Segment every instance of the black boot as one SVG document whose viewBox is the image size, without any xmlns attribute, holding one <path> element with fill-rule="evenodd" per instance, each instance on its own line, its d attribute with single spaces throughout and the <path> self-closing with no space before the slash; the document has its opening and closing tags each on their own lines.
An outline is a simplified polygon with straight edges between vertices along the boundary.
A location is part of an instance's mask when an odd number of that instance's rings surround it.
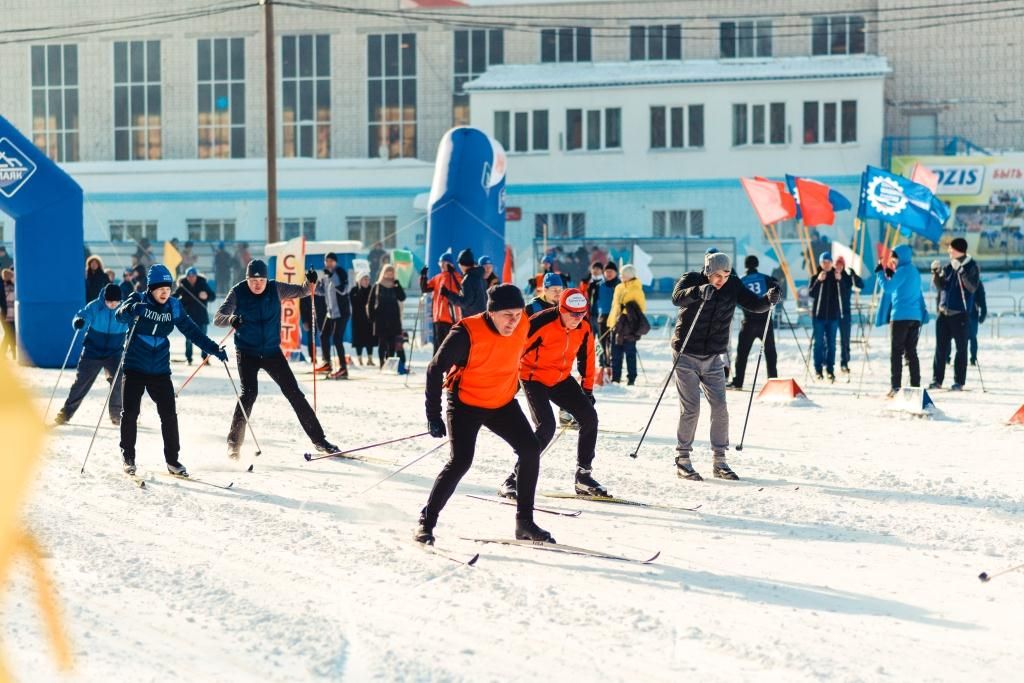
<svg viewBox="0 0 1024 683">
<path fill-rule="evenodd" d="M 230 459 L 235 460 L 240 460 L 240 444 L 233 442 L 229 441 L 227 445 L 227 454 Z"/>
<path fill-rule="evenodd" d="M 680 478 L 695 481 L 702 481 L 703 479 L 701 475 L 695 471 L 688 456 L 677 456 L 676 460 L 677 472 L 677 476 Z"/>
<path fill-rule="evenodd" d="M 716 478 L 728 480 L 739 480 L 739 477 L 731 469 L 723 456 L 717 456 L 714 458 L 713 473 L 714 477 Z"/>
<path fill-rule="evenodd" d="M 418 526 L 414 535 L 414 541 L 427 545 L 433 545 L 435 540 L 433 533 L 435 523 L 427 520 L 425 516 L 421 515 Z"/>
<path fill-rule="evenodd" d="M 575 490 L 577 494 L 584 495 L 609 497 L 609 492 L 591 476 L 592 470 L 578 466 L 576 470 L 575 479 Z"/>
<path fill-rule="evenodd" d="M 524 540 L 554 543 L 556 542 L 549 532 L 537 526 L 532 519 L 523 519 L 517 518 L 516 523 L 515 538 L 518 540 Z"/>
<path fill-rule="evenodd" d="M 134 476 L 136 473 L 135 458 L 134 453 L 129 453 L 125 451 L 122 451 L 123 468 L 126 474 Z"/>
<path fill-rule="evenodd" d="M 338 453 L 340 450 L 337 446 L 332 444 L 325 438 L 322 438 L 312 443 L 318 452 L 327 453 Z"/>
<path fill-rule="evenodd" d="M 57 425 L 64 425 L 69 421 L 70 417 L 63 411 L 65 410 L 60 410 L 56 415 L 53 422 Z"/>
<path fill-rule="evenodd" d="M 499 488 L 498 492 L 501 497 L 512 499 L 517 499 L 517 486 L 516 473 L 512 472 L 506 479 Z"/>
<path fill-rule="evenodd" d="M 177 460 L 165 462 L 169 473 L 175 476 L 184 477 L 188 477 L 189 475 L 184 465 Z"/>
</svg>

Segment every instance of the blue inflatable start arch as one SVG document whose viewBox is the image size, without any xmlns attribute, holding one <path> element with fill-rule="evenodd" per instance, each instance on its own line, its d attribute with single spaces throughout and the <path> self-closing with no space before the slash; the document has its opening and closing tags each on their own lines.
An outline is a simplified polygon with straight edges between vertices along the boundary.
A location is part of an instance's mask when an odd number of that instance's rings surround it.
<svg viewBox="0 0 1024 683">
<path fill-rule="evenodd" d="M 0 115 L 0 210 L 15 219 L 14 247 L 15 265 L 15 324 L 23 362 L 46 368 L 61 367 L 74 333 L 70 323 L 74 315 L 84 304 L 83 193 L 78 184 L 17 130 L 6 118 Z"/>
</svg>

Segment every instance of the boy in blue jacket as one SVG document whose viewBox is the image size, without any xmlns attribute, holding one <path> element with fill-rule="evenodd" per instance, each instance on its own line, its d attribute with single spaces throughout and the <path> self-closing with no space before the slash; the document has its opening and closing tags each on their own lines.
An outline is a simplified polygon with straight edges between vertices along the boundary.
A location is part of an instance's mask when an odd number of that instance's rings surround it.
<svg viewBox="0 0 1024 683">
<path fill-rule="evenodd" d="M 106 286 L 101 294 L 76 313 L 71 326 L 77 330 L 86 329 L 82 351 L 78 361 L 76 376 L 65 403 L 55 418 L 55 424 L 62 425 L 69 421 L 80 406 L 101 370 L 105 370 L 109 381 L 113 383 L 108 409 L 110 418 L 114 425 L 120 425 L 122 377 L 118 371 L 127 325 L 116 320 L 115 313 L 123 300 L 120 286 L 111 283 Z"/>
<path fill-rule="evenodd" d="M 222 347 L 201 332 L 193 320 L 186 313 L 180 300 L 171 297 L 174 278 L 163 264 L 155 264 L 149 270 L 147 292 L 132 294 L 116 312 L 117 321 L 131 326 L 124 354 L 123 408 L 121 415 L 121 441 L 120 445 L 125 473 L 135 475 L 137 423 L 143 393 L 147 392 L 156 404 L 161 423 L 166 465 L 172 475 L 188 477 L 187 471 L 178 458 L 180 447 L 174 389 L 172 385 L 168 336 L 175 327 L 203 351 L 226 362 L 228 356 Z"/>
<path fill-rule="evenodd" d="M 909 244 L 896 246 L 893 252 L 891 267 L 887 268 L 880 262 L 876 267 L 877 279 L 882 292 L 875 322 L 876 327 L 891 323 L 891 389 L 887 397 L 893 398 L 901 388 L 903 369 L 902 361 L 905 355 L 909 367 L 911 387 L 920 387 L 920 365 L 917 348 L 921 327 L 928 319 L 919 273 L 912 263 L 912 250 Z"/>
</svg>

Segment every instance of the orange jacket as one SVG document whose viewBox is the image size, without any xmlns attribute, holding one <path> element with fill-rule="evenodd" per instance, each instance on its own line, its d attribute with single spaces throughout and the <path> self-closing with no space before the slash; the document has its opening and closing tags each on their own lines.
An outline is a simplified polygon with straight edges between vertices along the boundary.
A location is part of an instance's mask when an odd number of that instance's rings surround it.
<svg viewBox="0 0 1024 683">
<path fill-rule="evenodd" d="M 519 385 L 517 370 L 530 325 L 524 315 L 513 334 L 507 337 L 501 335 L 489 326 L 484 313 L 465 318 L 457 324 L 465 329 L 470 338 L 469 357 L 463 368 L 453 368 L 448 372 L 446 384 L 457 395 L 459 402 L 472 406 L 492 409 L 502 407 L 514 399 Z"/>
<path fill-rule="evenodd" d="M 592 390 L 595 370 L 594 345 L 589 319 L 584 318 L 576 329 L 570 331 L 561 324 L 558 307 L 538 312 L 531 317 L 529 333 L 520 365 L 519 376 L 521 380 L 539 382 L 551 388 L 571 375 L 574 358 L 581 376 L 581 385 L 584 390 Z"/>
<path fill-rule="evenodd" d="M 462 276 L 451 270 L 446 270 L 427 281 L 427 290 L 432 291 L 432 322 L 453 324 L 461 319 L 461 313 L 459 307 L 451 303 L 450 300 L 440 294 L 442 286 L 452 292 L 460 292 Z"/>
</svg>

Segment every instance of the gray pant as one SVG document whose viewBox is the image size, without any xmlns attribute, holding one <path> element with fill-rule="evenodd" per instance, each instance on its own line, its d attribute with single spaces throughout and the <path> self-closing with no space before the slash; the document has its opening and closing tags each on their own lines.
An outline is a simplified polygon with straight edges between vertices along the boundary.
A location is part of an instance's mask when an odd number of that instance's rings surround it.
<svg viewBox="0 0 1024 683">
<path fill-rule="evenodd" d="M 74 382 L 62 409 L 65 416 L 70 419 L 77 410 L 89 391 L 101 370 L 105 370 L 109 381 L 116 374 L 121 358 L 121 353 L 105 358 L 99 359 L 80 357 Z M 122 408 L 122 395 L 121 386 L 124 373 L 118 375 L 116 384 L 111 395 L 108 409 L 111 417 L 120 416 Z"/>
<path fill-rule="evenodd" d="M 726 396 L 726 382 L 724 372 L 724 364 L 720 354 L 702 357 L 683 353 L 678 360 L 675 371 L 676 386 L 679 394 L 681 411 L 677 431 L 677 451 L 680 456 L 689 457 L 691 453 L 700 410 L 700 393 L 702 389 L 711 407 L 711 443 L 714 454 L 723 456 L 729 444 L 729 423 Z"/>
</svg>

